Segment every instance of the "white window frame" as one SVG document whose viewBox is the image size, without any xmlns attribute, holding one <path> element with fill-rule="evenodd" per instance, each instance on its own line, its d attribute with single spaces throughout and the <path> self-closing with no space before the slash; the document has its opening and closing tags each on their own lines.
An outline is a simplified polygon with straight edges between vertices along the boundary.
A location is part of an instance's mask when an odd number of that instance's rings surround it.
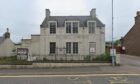
<svg viewBox="0 0 140 84">
<path fill-rule="evenodd" d="M 89 34 L 93 34 L 96 33 L 96 21 L 87 21 L 88 32 Z M 89 33 L 89 22 L 94 22 L 95 24 L 95 29 L 94 33 Z"/>
<path fill-rule="evenodd" d="M 53 34 L 56 34 L 57 32 L 57 21 L 49 21 L 48 24 L 49 32 L 51 35 L 50 30 L 50 23 L 55 23 L 56 25 L 56 33 Z"/>
<path fill-rule="evenodd" d="M 79 33 L 80 21 L 65 21 L 65 32 L 66 32 L 66 23 L 69 22 L 71 23 L 71 33 L 66 33 L 67 34 L 78 34 Z M 78 22 L 78 33 L 73 33 L 73 24 L 74 22 Z"/>
</svg>

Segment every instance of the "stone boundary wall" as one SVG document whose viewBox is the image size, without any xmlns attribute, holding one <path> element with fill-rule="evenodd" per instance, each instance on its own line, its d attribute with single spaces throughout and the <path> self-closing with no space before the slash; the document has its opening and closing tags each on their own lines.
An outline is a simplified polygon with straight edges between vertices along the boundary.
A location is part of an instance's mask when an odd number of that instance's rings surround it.
<svg viewBox="0 0 140 84">
<path fill-rule="evenodd" d="M 68 67 L 88 67 L 92 66 L 90 67 L 99 66 L 109 66 L 112 64 L 110 63 L 34 63 L 31 65 L 0 65 L 0 69 L 19 69 L 26 68 L 24 69 L 37 68 L 55 68 Z"/>
</svg>

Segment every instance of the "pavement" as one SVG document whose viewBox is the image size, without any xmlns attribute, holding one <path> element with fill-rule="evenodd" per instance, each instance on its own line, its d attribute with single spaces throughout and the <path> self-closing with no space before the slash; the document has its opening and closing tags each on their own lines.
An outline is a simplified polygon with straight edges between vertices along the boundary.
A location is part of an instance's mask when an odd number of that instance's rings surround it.
<svg viewBox="0 0 140 84">
<path fill-rule="evenodd" d="M 85 67 L 79 67 L 67 68 L 69 67 L 65 68 L 53 68 L 37 69 L 0 69 L 0 75 L 66 75 L 81 74 L 140 74 L 140 57 L 133 56 L 127 55 L 121 55 L 121 65 L 119 66 L 101 66 Z"/>
</svg>

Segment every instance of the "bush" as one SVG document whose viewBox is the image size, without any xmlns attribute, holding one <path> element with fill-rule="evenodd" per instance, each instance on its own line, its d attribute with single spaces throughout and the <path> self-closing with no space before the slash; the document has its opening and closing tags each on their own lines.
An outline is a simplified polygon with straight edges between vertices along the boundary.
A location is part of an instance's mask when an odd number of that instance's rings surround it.
<svg viewBox="0 0 140 84">
<path fill-rule="evenodd" d="M 93 61 L 100 62 L 111 62 L 111 57 L 109 53 L 104 53 L 106 54 L 103 54 L 99 56 L 97 56 L 97 57 L 93 59 Z"/>
<path fill-rule="evenodd" d="M 16 56 L 12 56 L 10 57 L 0 57 L 0 65 L 31 65 L 33 63 L 31 62 L 26 61 L 24 60 L 17 60 L 17 57 Z"/>
<path fill-rule="evenodd" d="M 0 57 L 0 61 L 16 61 L 17 59 L 17 57 L 16 56 L 12 56 L 10 57 Z"/>
</svg>

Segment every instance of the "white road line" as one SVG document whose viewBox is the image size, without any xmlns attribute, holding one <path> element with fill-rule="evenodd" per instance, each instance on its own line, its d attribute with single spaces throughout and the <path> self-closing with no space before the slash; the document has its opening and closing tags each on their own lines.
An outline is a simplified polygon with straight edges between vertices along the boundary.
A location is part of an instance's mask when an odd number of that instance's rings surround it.
<svg viewBox="0 0 140 84">
<path fill-rule="evenodd" d="M 7 76 L 1 75 L 0 78 L 8 78 L 6 77 L 11 78 L 18 78 L 16 77 L 23 78 L 27 78 L 34 77 L 32 78 L 39 77 L 81 77 L 94 76 L 103 76 L 101 77 L 106 76 L 140 76 L 140 74 L 83 74 L 79 75 L 11 75 Z"/>
</svg>

